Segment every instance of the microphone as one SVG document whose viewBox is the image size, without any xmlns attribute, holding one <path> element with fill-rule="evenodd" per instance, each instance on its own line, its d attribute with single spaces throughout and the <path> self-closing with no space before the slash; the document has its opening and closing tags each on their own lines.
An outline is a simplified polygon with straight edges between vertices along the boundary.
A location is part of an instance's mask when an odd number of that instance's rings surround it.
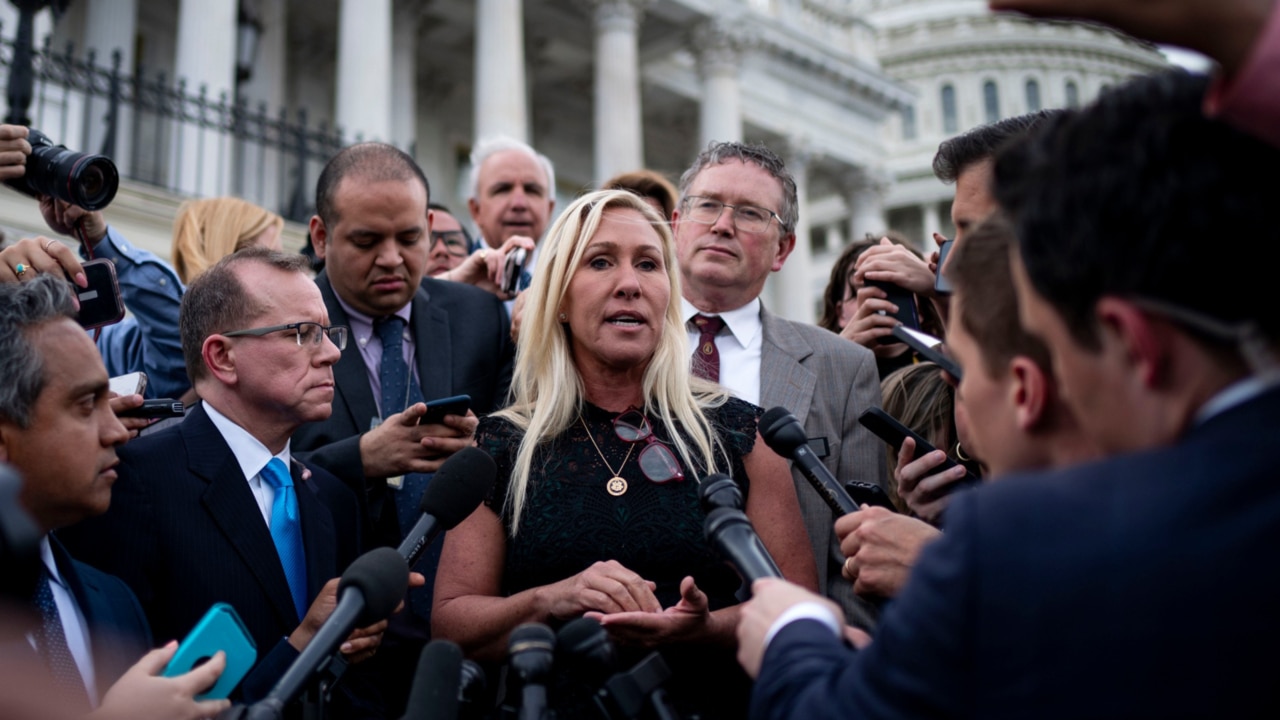
<svg viewBox="0 0 1280 720">
<path fill-rule="evenodd" d="M 704 523 L 704 534 L 709 541 L 749 585 L 758 579 L 767 578 L 783 578 L 782 574 L 755 531 L 750 521 L 742 511 L 731 507 L 721 507 L 713 510 L 708 514 Z"/>
<path fill-rule="evenodd" d="M 606 718 L 620 717 L 632 719 L 641 717 L 647 707 L 652 709 L 652 715 L 659 720 L 673 720 L 677 717 L 662 686 L 672 673 L 660 653 L 653 652 L 629 670 L 612 674 L 617 664 L 615 648 L 601 624 L 594 619 L 583 617 L 570 622 L 560 629 L 556 639 L 556 659 L 593 688 L 596 706 Z"/>
<path fill-rule="evenodd" d="M 551 674 L 554 659 L 553 650 L 556 639 L 554 632 L 546 625 L 539 623 L 525 623 L 515 628 L 509 639 L 509 664 L 522 684 L 522 701 L 518 716 L 519 720 L 541 720 L 547 711 L 547 695 L 546 684 Z"/>
<path fill-rule="evenodd" d="M 758 425 L 760 433 L 766 444 L 777 454 L 792 459 L 801 472 L 826 503 L 837 515 L 841 516 L 857 511 L 858 506 L 827 468 L 813 453 L 804 430 L 798 420 L 785 408 L 779 406 L 766 411 L 760 419 Z"/>
<path fill-rule="evenodd" d="M 459 717 L 459 688 L 461 680 L 463 659 L 461 649 L 454 643 L 443 640 L 433 640 L 425 646 L 421 654 L 402 720 L 424 720 L 429 717 L 439 720 L 449 720 Z"/>
<path fill-rule="evenodd" d="M 413 567 L 426 549 L 439 534 L 453 528 L 474 511 L 483 500 L 496 479 L 497 469 L 494 460 L 478 447 L 467 447 L 449 457 L 431 479 L 423 493 L 419 506 L 421 516 L 409 531 L 397 550 L 409 567 Z"/>
<path fill-rule="evenodd" d="M 709 513 L 720 507 L 727 507 L 742 510 L 744 506 L 744 500 L 739 486 L 730 476 L 723 474 L 712 474 L 702 479 L 699 486 L 700 503 L 704 513 Z"/>
<path fill-rule="evenodd" d="M 307 645 L 265 698 L 250 708 L 250 717 L 280 716 L 280 712 L 302 692 L 309 680 L 329 662 L 341 644 L 354 628 L 366 626 L 384 619 L 392 613 L 404 596 L 408 585 L 408 568 L 403 557 L 392 548 L 382 547 L 368 552 L 354 560 L 341 577 L 337 593 L 337 605 Z"/>
<path fill-rule="evenodd" d="M 486 717 L 484 702 L 487 689 L 487 682 L 485 670 L 476 662 L 465 658 L 462 662 L 458 692 L 459 710 L 459 718 L 481 718 Z"/>
</svg>

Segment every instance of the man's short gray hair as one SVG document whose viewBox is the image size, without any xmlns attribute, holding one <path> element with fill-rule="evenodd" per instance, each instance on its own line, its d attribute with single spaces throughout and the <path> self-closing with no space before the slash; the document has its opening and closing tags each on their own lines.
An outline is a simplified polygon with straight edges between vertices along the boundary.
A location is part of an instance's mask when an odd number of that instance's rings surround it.
<svg viewBox="0 0 1280 720">
<path fill-rule="evenodd" d="M 782 187 L 782 206 L 777 212 L 785 233 L 793 232 L 798 221 L 798 203 L 796 182 L 780 157 L 763 144 L 751 144 L 739 142 L 713 142 L 701 152 L 681 177 L 679 185 L 679 196 L 682 204 L 692 182 L 703 169 L 735 160 L 756 165 L 778 180 Z"/>
<path fill-rule="evenodd" d="M 480 169 L 485 160 L 497 153 L 512 150 L 520 151 L 535 160 L 544 170 L 547 183 L 547 197 L 553 200 L 555 196 L 555 177 L 554 166 L 548 157 L 538 152 L 526 143 L 508 136 L 494 136 L 480 140 L 474 147 L 470 156 L 469 198 L 477 199 L 479 195 L 479 177 Z"/>
<path fill-rule="evenodd" d="M 42 274 L 27 282 L 0 284 L 0 364 L 0 419 L 11 421 L 23 428 L 30 427 L 32 410 L 47 381 L 44 372 L 45 360 L 31 344 L 28 334 L 35 327 L 63 318 L 74 319 L 76 315 L 71 289 L 66 281 L 54 275 Z"/>
</svg>

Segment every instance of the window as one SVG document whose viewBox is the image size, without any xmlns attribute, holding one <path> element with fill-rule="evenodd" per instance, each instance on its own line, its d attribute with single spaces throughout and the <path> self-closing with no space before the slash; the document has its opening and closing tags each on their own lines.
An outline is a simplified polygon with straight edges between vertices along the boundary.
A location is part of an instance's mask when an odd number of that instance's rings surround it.
<svg viewBox="0 0 1280 720">
<path fill-rule="evenodd" d="M 1079 107 L 1079 94 L 1077 84 L 1073 81 L 1068 80 L 1065 86 L 1066 105 L 1070 108 L 1075 108 Z"/>
<path fill-rule="evenodd" d="M 957 133 L 959 129 L 955 89 L 951 84 L 942 85 L 941 92 L 941 98 L 943 122 L 943 130 L 944 134 L 952 134 Z"/>
<path fill-rule="evenodd" d="M 911 140 L 915 139 L 917 134 L 916 121 L 914 106 L 908 105 L 903 107 L 901 111 L 902 133 L 903 140 Z"/>
<path fill-rule="evenodd" d="M 994 81 L 988 80 L 983 85 L 983 94 L 985 114 L 985 122 L 989 124 L 1000 121 L 998 89 Z"/>
<path fill-rule="evenodd" d="M 1040 93 L 1040 88 L 1037 80 L 1033 79 L 1027 79 L 1025 86 L 1026 105 L 1028 112 L 1036 112 L 1042 109 Z"/>
</svg>

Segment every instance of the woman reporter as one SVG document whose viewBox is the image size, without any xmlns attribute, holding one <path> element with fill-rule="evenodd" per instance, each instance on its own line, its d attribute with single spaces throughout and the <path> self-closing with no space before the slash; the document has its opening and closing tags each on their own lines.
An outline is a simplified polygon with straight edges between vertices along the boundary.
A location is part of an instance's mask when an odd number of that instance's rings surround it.
<svg viewBox="0 0 1280 720">
<path fill-rule="evenodd" d="M 510 407 L 481 421 L 476 443 L 497 459 L 500 481 L 486 503 L 446 536 L 435 589 L 432 636 L 453 640 L 478 659 L 501 659 L 510 630 L 527 621 L 557 625 L 585 614 L 599 618 L 615 642 L 633 648 L 680 649 L 665 655 L 674 672 L 668 688 L 680 709 L 712 716 L 745 716 L 747 681 L 733 661 L 740 581 L 703 538 L 697 479 L 721 471 L 737 480 L 746 499 L 745 511 L 786 577 L 816 588 L 816 573 L 787 465 L 758 439 L 756 407 L 727 396 L 722 388 L 691 377 L 686 333 L 680 321 L 679 284 L 672 237 L 666 223 L 644 200 L 626 191 L 601 191 L 581 197 L 563 213 L 544 242 L 519 341 Z"/>
</svg>

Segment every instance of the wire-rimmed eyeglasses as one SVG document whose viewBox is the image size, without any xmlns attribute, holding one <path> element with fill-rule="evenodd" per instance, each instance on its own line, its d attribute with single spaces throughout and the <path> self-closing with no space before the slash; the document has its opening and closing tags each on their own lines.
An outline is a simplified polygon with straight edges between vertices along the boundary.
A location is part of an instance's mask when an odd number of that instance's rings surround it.
<svg viewBox="0 0 1280 720">
<path fill-rule="evenodd" d="M 731 205 L 712 198 L 697 196 L 690 196 L 685 198 L 686 217 L 692 221 L 710 225 L 717 221 L 725 208 L 731 209 L 733 226 L 739 231 L 757 233 L 766 231 L 773 219 L 777 218 L 781 227 L 783 221 L 776 213 L 768 209 L 752 205 Z"/>
<path fill-rule="evenodd" d="M 442 242 L 447 253 L 455 257 L 466 257 L 469 253 L 470 242 L 466 234 L 461 230 L 434 231 L 430 231 L 430 244 L 427 252 L 433 251 L 437 242 Z"/>
<path fill-rule="evenodd" d="M 305 321 L 296 323 L 285 324 L 259 328 L 238 330 L 221 333 L 224 337 L 251 336 L 264 336 L 274 332 L 285 331 L 295 331 L 295 338 L 298 346 L 321 345 L 323 336 L 327 335 L 332 342 L 340 350 L 345 349 L 349 331 L 348 327 L 339 325 L 325 326 L 316 322 Z"/>
<path fill-rule="evenodd" d="M 633 443 L 644 441 L 647 445 L 638 455 L 638 463 L 646 479 L 657 484 L 683 480 L 684 476 L 677 458 L 672 450 L 655 437 L 645 415 L 638 410 L 630 409 L 613 419 L 613 426 L 616 436 L 624 442 Z"/>
</svg>

